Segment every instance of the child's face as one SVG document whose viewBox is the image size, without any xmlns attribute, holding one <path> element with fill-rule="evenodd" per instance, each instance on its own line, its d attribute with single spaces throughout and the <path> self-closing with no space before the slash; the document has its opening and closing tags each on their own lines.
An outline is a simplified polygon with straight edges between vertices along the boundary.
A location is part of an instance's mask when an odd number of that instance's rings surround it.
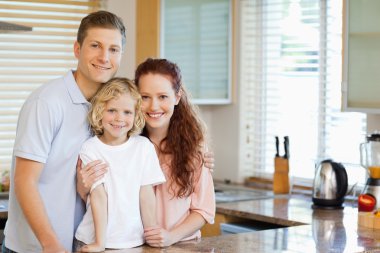
<svg viewBox="0 0 380 253">
<path fill-rule="evenodd" d="M 139 91 L 142 97 L 142 110 L 145 116 L 146 121 L 146 125 L 150 131 L 157 129 L 166 131 L 169 127 L 169 123 L 174 111 L 174 106 L 177 105 L 180 99 L 180 96 L 176 95 L 169 77 L 164 75 L 158 74 L 154 74 L 150 73 L 140 77 L 139 82 Z"/>
<path fill-rule="evenodd" d="M 103 113 L 102 122 L 102 126 L 104 130 L 104 134 L 100 137 L 103 142 L 109 145 L 118 145 L 124 143 L 127 139 L 127 134 L 132 128 L 134 123 L 135 111 L 135 107 L 136 101 L 132 98 L 130 94 L 122 94 L 117 99 L 113 99 L 107 102 L 105 109 Z"/>
</svg>

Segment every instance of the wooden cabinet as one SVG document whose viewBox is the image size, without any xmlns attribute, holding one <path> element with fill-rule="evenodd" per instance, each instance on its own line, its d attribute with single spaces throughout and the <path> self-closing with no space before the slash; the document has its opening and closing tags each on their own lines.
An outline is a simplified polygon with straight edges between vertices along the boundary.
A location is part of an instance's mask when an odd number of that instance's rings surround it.
<svg viewBox="0 0 380 253">
<path fill-rule="evenodd" d="M 380 113 L 380 100 L 379 96 L 380 92 L 380 7 L 380 0 L 344 0 L 343 9 L 343 75 L 342 86 L 343 110 L 348 111 L 355 111 L 373 113 Z"/>
<path fill-rule="evenodd" d="M 216 213 L 214 224 L 206 224 L 201 230 L 202 237 L 206 237 L 213 236 L 221 235 L 220 226 L 221 222 L 222 223 L 241 222 L 245 220 L 245 219 L 240 218 L 232 216 Z"/>
</svg>

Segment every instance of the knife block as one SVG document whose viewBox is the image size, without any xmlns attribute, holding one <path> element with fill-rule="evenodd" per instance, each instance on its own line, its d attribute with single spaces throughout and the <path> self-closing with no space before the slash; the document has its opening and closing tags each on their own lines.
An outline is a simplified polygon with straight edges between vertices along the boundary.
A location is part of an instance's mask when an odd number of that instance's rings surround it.
<svg viewBox="0 0 380 253">
<path fill-rule="evenodd" d="M 275 167 L 274 175 L 273 180 L 273 192 L 276 194 L 285 194 L 289 193 L 290 188 L 289 183 L 289 160 L 285 158 L 281 157 L 275 157 L 274 161 Z"/>
</svg>

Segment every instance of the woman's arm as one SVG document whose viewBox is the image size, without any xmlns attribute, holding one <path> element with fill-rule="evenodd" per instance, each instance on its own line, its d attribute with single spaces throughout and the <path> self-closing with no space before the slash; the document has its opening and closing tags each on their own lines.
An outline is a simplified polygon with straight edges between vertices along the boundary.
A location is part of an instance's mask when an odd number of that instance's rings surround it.
<svg viewBox="0 0 380 253">
<path fill-rule="evenodd" d="M 144 232 L 144 236 L 148 244 L 153 247 L 166 247 L 171 245 L 193 234 L 201 228 L 206 222 L 202 215 L 194 211 L 192 211 L 188 217 L 179 225 L 170 231 L 168 231 L 162 228 L 153 228 Z"/>
</svg>

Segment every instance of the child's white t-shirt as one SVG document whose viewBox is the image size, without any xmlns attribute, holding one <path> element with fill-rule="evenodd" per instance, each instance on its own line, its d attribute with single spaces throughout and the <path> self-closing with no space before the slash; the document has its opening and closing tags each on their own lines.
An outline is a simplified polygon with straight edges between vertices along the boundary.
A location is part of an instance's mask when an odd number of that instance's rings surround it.
<svg viewBox="0 0 380 253">
<path fill-rule="evenodd" d="M 109 164 L 109 169 L 104 178 L 93 185 L 92 189 L 103 182 L 108 196 L 108 220 L 106 238 L 106 248 L 113 248 L 115 249 L 135 247 L 144 244 L 143 235 L 143 226 L 140 214 L 139 194 L 141 186 L 148 185 L 156 185 L 165 182 L 165 178 L 160 167 L 159 162 L 154 146 L 147 138 L 140 136 L 131 136 L 127 142 L 117 146 L 113 146 L 107 145 L 100 141 L 98 137 L 93 137 L 86 141 L 83 145 L 80 153 L 80 157 L 84 166 L 88 163 L 95 160 L 101 160 Z M 87 209 L 82 221 L 77 229 L 75 237 L 84 243 L 89 244 L 95 241 L 95 234 L 92 214 L 89 197 L 87 203 Z"/>
</svg>

